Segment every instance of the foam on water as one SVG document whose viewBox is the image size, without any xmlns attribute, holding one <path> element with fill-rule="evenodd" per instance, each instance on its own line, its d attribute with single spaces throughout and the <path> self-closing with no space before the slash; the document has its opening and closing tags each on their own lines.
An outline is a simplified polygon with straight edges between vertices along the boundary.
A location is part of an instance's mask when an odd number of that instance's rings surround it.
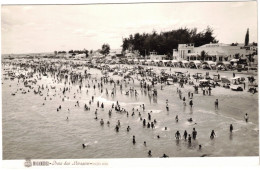
<svg viewBox="0 0 260 170">
<path fill-rule="evenodd" d="M 155 114 L 162 112 L 162 110 L 152 110 L 148 110 L 149 113 L 152 111 L 152 113 L 157 113 Z"/>
<path fill-rule="evenodd" d="M 235 118 L 228 116 L 225 115 L 220 113 L 218 114 L 215 113 L 211 111 L 208 111 L 200 109 L 198 111 L 202 113 L 211 114 L 212 115 L 219 116 L 224 118 L 229 119 L 236 122 L 236 123 L 244 125 L 248 124 L 255 125 L 254 123 L 249 121 L 250 122 L 244 122 L 246 121 L 239 120 Z"/>
</svg>

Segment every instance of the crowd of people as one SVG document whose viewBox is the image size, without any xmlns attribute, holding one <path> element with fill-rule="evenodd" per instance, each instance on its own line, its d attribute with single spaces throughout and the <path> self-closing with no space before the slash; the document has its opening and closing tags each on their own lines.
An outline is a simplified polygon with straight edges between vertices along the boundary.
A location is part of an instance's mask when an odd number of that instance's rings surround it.
<svg viewBox="0 0 260 170">
<path fill-rule="evenodd" d="M 35 64 L 13 63 L 4 63 L 5 68 L 12 66 L 21 69 L 27 70 L 25 74 L 20 74 L 14 78 L 18 78 L 18 84 L 23 83 L 24 87 L 23 92 L 28 93 L 33 91 L 34 95 L 39 95 L 43 97 L 44 101 L 49 100 L 56 96 L 60 96 L 62 101 L 68 100 L 71 93 L 74 99 L 76 99 L 82 94 L 83 89 L 87 92 L 84 95 L 91 97 L 87 94 L 91 91 L 98 92 L 113 97 L 116 95 L 124 95 L 128 97 L 143 95 L 148 96 L 149 100 L 157 101 L 157 97 L 160 92 L 156 89 L 156 84 L 164 84 L 161 74 L 153 74 L 143 69 L 136 69 L 130 77 L 118 79 L 108 76 L 109 71 L 102 67 L 102 76 L 98 78 L 91 75 L 89 66 L 85 66 L 85 71 L 75 71 L 79 65 L 71 63 L 56 63 L 43 62 Z M 123 114 L 127 117 L 137 115 L 140 121 L 140 126 L 153 130 L 157 125 L 157 121 L 152 111 L 147 110 L 145 103 L 128 110 L 121 105 L 119 100 L 110 105 L 100 101 L 95 98 L 96 96 L 92 95 L 90 100 L 82 103 L 77 100 L 74 107 L 83 107 L 82 111 L 92 113 L 95 120 L 99 120 L 100 126 L 114 126 L 115 133 L 121 133 L 121 120 L 118 120 L 116 124 L 112 124 L 109 119 L 105 120 L 99 112 L 99 109 L 107 111 L 110 119 L 113 116 L 117 117 L 116 114 Z M 182 89 L 186 86 L 193 86 L 191 75 L 187 73 L 187 76 L 179 76 L 174 77 L 179 85 L 177 89 L 177 98 L 183 103 L 183 107 L 189 107 L 192 109 L 194 106 L 194 94 L 198 94 L 198 89 L 184 93 Z M 187 129 L 178 130 L 173 134 L 176 140 L 184 140 L 191 146 L 192 142 L 198 140 L 197 137 L 200 133 L 194 128 L 189 134 Z M 53 85 L 38 84 L 38 80 L 45 76 L 51 78 Z M 149 147 L 149 141 L 140 141 L 133 134 L 132 139 L 133 146 L 139 142 L 143 143 L 144 147 Z M 200 89 L 203 95 L 211 95 L 213 91 L 211 87 L 201 87 Z M 214 140 L 216 134 L 214 130 L 209 131 L 209 139 Z M 220 105 L 218 100 L 216 97 L 215 103 L 211 103 L 217 111 Z M 165 112 L 170 112 L 169 102 L 168 98 L 166 101 Z M 61 104 L 57 104 L 56 112 L 63 111 L 63 107 Z M 191 116 L 187 121 L 196 125 L 198 122 L 194 122 Z M 127 128 L 122 130 L 127 132 L 131 132 L 131 127 L 127 125 Z M 178 123 L 180 119 L 180 115 L 177 114 L 175 118 L 176 123 Z M 249 119 L 249 115 L 246 113 L 244 118 L 247 123 Z M 152 149 L 149 149 L 147 156 L 152 157 Z M 203 143 L 199 143 L 198 150 L 202 150 Z M 234 128 L 231 123 L 229 129 L 231 134 Z M 64 119 L 69 122 L 70 118 L 67 114 Z M 63 88 L 56 86 L 57 83 L 63 84 Z M 89 146 L 83 142 L 82 147 L 85 148 Z M 73 88 L 77 89 L 76 93 L 71 92 Z M 51 96 L 50 91 L 56 92 Z M 157 133 L 157 140 L 161 138 Z M 168 157 L 165 153 L 161 157 Z M 13 74 L 7 74 L 12 78 Z M 20 89 L 11 94 L 17 93 Z M 70 108 L 66 111 L 70 113 Z M 163 128 L 166 130 L 169 128 L 165 127 Z M 182 130 L 184 134 L 180 134 Z M 163 90 L 162 85 L 160 90 Z"/>
</svg>

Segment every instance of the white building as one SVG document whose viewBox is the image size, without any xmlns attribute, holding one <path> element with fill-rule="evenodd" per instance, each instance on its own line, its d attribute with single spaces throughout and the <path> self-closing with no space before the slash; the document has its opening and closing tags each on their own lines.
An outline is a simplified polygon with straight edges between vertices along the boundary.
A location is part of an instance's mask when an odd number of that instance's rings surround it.
<svg viewBox="0 0 260 170">
<path fill-rule="evenodd" d="M 225 61 L 229 61 L 237 56 L 241 57 L 245 57 L 247 55 L 247 51 L 243 47 L 227 45 L 228 44 L 216 43 L 209 43 L 211 44 L 206 44 L 199 47 L 195 47 L 194 49 L 194 53 L 198 55 L 201 55 L 201 52 L 204 51 L 206 55 L 205 61 L 215 61 L 217 62 L 220 61 L 220 62 Z"/>
<path fill-rule="evenodd" d="M 155 61 L 160 60 L 164 60 L 166 57 L 166 55 L 157 55 L 157 52 L 150 52 L 149 58 L 151 59 L 149 60 L 157 60 Z"/>
<path fill-rule="evenodd" d="M 82 59 L 86 58 L 86 54 L 85 53 L 83 54 L 77 54 L 73 57 L 76 59 Z"/>
<path fill-rule="evenodd" d="M 194 44 L 179 44 L 178 47 L 178 56 L 177 60 L 180 61 L 185 60 L 187 59 L 187 55 L 190 53 L 193 53 L 194 51 Z"/>
<path fill-rule="evenodd" d="M 179 55 L 178 54 L 178 50 L 177 49 L 173 49 L 173 53 L 172 57 L 173 55 L 173 60 L 177 60 Z"/>
<path fill-rule="evenodd" d="M 111 49 L 109 54 L 108 55 L 113 57 L 114 56 L 118 56 L 122 55 L 122 49 Z"/>
<path fill-rule="evenodd" d="M 205 53 L 205 57 L 204 59 L 205 61 L 209 61 L 220 62 L 229 61 L 235 58 L 236 57 L 245 58 L 250 54 L 252 54 L 253 50 L 247 50 L 244 48 L 240 46 L 233 46 L 225 44 L 219 43 L 209 43 L 211 44 L 206 44 L 199 47 L 194 47 L 194 45 L 192 44 L 179 44 L 178 49 L 178 55 L 177 59 L 178 61 L 187 60 L 200 60 L 202 51 L 206 52 Z"/>
</svg>

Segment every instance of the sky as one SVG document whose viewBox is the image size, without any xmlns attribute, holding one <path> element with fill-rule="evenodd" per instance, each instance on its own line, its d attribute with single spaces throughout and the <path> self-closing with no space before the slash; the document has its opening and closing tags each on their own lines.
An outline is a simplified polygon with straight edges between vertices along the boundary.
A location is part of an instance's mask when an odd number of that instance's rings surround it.
<svg viewBox="0 0 260 170">
<path fill-rule="evenodd" d="M 257 42 L 257 4 L 254 0 L 250 2 L 208 2 L 176 3 L 158 3 L 122 4 L 75 5 L 2 5 L 1 12 L 2 54 L 23 53 L 53 52 L 63 50 L 67 51 L 72 49 L 77 50 L 87 49 L 88 50 L 96 50 L 101 48 L 102 44 L 108 43 L 111 49 L 116 49 L 121 48 L 123 38 L 129 37 L 130 34 L 147 32 L 145 33 L 150 33 L 154 30 L 158 32 L 174 30 L 182 27 L 193 28 L 198 28 L 198 31 L 202 31 L 209 26 L 214 29 L 214 35 L 220 43 L 234 43 L 232 42 L 244 43 L 245 36 L 247 28 L 249 28 L 249 42 Z"/>
</svg>

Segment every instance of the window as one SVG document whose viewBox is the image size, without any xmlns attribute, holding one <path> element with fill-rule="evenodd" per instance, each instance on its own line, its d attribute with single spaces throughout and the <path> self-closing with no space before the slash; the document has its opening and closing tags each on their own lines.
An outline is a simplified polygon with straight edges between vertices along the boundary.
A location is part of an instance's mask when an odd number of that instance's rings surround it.
<svg viewBox="0 0 260 170">
<path fill-rule="evenodd" d="M 188 53 L 191 53 L 191 50 L 188 50 Z"/>
<path fill-rule="evenodd" d="M 219 61 L 223 61 L 223 57 L 219 57 Z"/>
</svg>

